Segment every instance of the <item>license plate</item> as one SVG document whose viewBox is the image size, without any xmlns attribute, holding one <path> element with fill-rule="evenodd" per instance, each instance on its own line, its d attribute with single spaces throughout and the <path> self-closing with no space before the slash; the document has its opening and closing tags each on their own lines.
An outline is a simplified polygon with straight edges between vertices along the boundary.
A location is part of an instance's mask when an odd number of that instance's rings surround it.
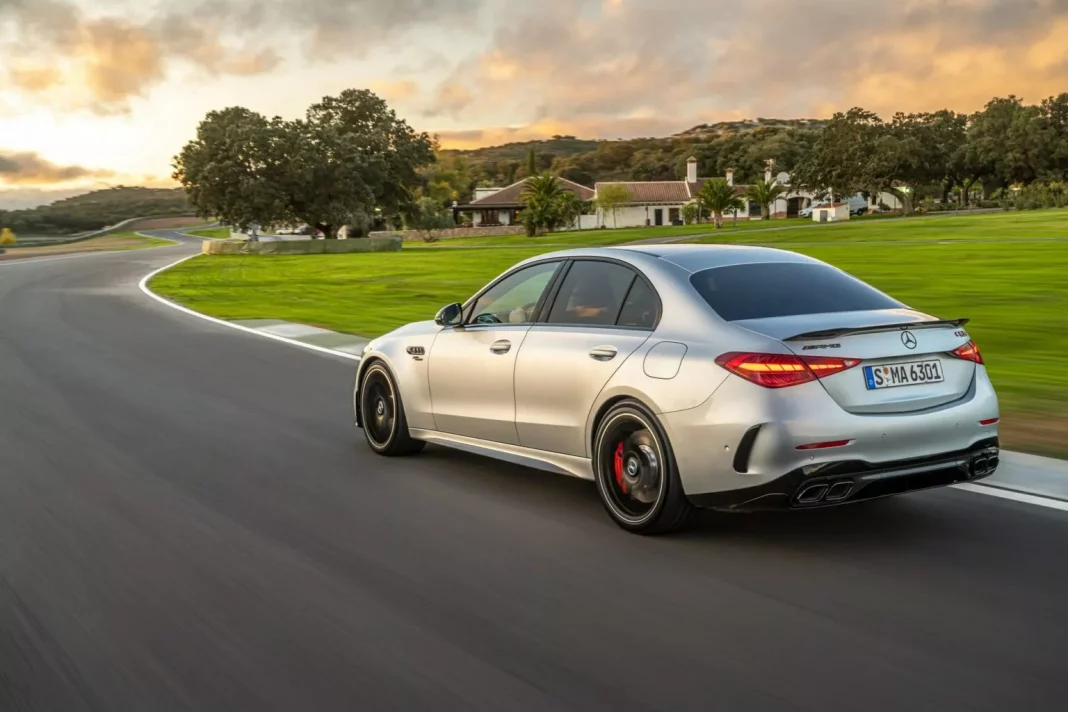
<svg viewBox="0 0 1068 712">
<path fill-rule="evenodd" d="M 931 360 L 884 365 L 882 366 L 865 366 L 863 370 L 868 390 L 873 390 L 931 383 L 944 382 L 940 360 Z"/>
</svg>

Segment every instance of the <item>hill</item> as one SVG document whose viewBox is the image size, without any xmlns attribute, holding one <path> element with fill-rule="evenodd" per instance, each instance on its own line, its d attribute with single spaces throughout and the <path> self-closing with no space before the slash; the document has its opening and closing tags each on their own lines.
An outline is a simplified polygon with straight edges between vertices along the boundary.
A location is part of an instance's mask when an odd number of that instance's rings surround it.
<svg viewBox="0 0 1068 712">
<path fill-rule="evenodd" d="M 469 150 L 445 150 L 440 152 L 442 161 L 451 166 L 459 166 L 470 173 L 474 185 L 507 185 L 525 176 L 529 151 L 534 150 L 539 170 L 550 170 L 563 177 L 587 185 L 609 180 L 676 180 L 684 177 L 686 160 L 691 155 L 698 158 L 700 176 L 718 176 L 733 168 L 739 181 L 749 181 L 762 176 L 766 159 L 774 159 L 778 170 L 791 170 L 827 122 L 817 119 L 775 119 L 759 118 L 699 125 L 669 137 L 616 140 L 587 140 L 569 136 L 555 136 L 550 139 L 515 143 Z"/>
<path fill-rule="evenodd" d="M 818 119 L 776 119 L 758 118 L 708 124 L 702 124 L 677 134 L 675 138 L 684 138 L 694 140 L 711 140 L 727 135 L 747 132 L 768 127 L 821 130 L 826 124 L 828 120 Z"/>
<path fill-rule="evenodd" d="M 0 225 L 11 228 L 19 235 L 68 235 L 97 230 L 137 217 L 190 216 L 194 214 L 183 189 L 159 189 L 120 186 L 115 188 L 95 191 L 57 201 L 49 205 L 27 210 L 0 212 Z"/>
</svg>

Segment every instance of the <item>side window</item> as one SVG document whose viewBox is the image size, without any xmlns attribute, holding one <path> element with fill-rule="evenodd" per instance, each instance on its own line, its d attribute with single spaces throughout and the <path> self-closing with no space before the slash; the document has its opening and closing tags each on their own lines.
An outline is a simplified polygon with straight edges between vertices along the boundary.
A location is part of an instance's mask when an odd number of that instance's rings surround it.
<svg viewBox="0 0 1068 712">
<path fill-rule="evenodd" d="M 467 324 L 520 324 L 531 323 L 538 303 L 561 262 L 549 262 L 535 265 L 521 270 L 507 277 L 493 286 L 478 299 L 471 312 Z"/>
<path fill-rule="evenodd" d="M 614 326 L 636 275 L 631 269 L 613 263 L 597 261 L 578 261 L 573 264 L 563 282 L 548 318 L 548 323 L 599 326 Z"/>
<path fill-rule="evenodd" d="M 645 329 L 653 329 L 659 317 L 659 300 L 654 291 L 641 279 L 636 279 L 633 284 L 626 298 L 617 323 L 618 326 Z"/>
</svg>

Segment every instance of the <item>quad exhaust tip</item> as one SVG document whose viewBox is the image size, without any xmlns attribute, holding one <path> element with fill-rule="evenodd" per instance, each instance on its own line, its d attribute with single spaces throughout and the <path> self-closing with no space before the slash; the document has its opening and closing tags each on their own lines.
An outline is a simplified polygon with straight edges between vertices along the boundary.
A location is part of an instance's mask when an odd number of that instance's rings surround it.
<svg viewBox="0 0 1068 712">
<path fill-rule="evenodd" d="M 827 492 L 829 488 L 827 484 L 821 484 L 808 487 L 801 492 L 798 497 L 798 502 L 802 504 L 812 504 L 821 500 Z"/>
<path fill-rule="evenodd" d="M 972 478 L 987 476 L 995 471 L 999 464 L 999 458 L 997 454 L 990 455 L 984 454 L 976 457 L 970 462 L 969 473 Z"/>
<path fill-rule="evenodd" d="M 839 482 L 832 485 L 829 489 L 826 495 L 826 501 L 839 501 L 845 499 L 851 491 L 853 486 L 852 482 Z"/>
<path fill-rule="evenodd" d="M 848 497 L 854 486 L 854 482 L 846 480 L 830 483 L 813 484 L 802 489 L 796 499 L 797 503 L 803 505 L 810 505 L 822 502 L 840 502 Z"/>
</svg>

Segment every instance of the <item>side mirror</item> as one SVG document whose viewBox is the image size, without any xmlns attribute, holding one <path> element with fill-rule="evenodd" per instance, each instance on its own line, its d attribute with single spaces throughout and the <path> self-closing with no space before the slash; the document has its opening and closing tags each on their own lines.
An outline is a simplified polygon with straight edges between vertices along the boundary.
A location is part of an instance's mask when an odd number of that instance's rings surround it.
<svg viewBox="0 0 1068 712">
<path fill-rule="evenodd" d="M 440 326 L 449 327 L 458 325 L 462 317 L 462 305 L 458 303 L 454 303 L 442 308 L 437 314 L 435 318 L 435 323 Z"/>
</svg>

